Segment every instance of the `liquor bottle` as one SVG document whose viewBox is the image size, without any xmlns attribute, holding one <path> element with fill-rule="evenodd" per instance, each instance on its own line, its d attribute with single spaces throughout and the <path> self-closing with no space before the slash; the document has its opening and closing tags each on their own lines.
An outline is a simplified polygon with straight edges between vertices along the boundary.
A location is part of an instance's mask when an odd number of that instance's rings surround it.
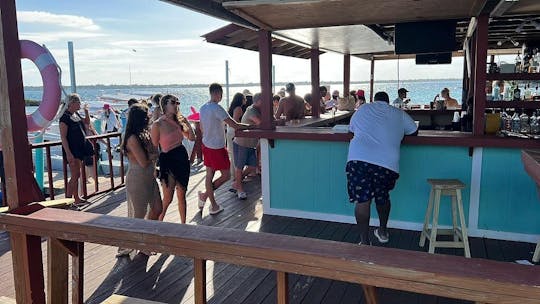
<svg viewBox="0 0 540 304">
<path fill-rule="evenodd" d="M 513 91 L 513 101 L 520 101 L 521 97 L 521 90 L 517 84 L 516 85 Z"/>
<path fill-rule="evenodd" d="M 516 111 L 512 117 L 511 124 L 511 131 L 514 132 L 519 133 L 521 130 L 521 121 L 519 116 L 517 112 Z"/>
<path fill-rule="evenodd" d="M 540 130 L 539 129 L 538 117 L 536 115 L 534 111 L 530 119 L 530 133 L 534 135 L 538 134 Z"/>
<path fill-rule="evenodd" d="M 528 83 L 525 89 L 524 96 L 524 100 L 528 101 L 532 100 L 532 91 L 530 87 L 530 83 L 529 85 Z"/>
<path fill-rule="evenodd" d="M 524 134 L 528 134 L 530 131 L 529 117 L 528 116 L 523 110 L 521 115 L 520 116 L 520 133 Z"/>
</svg>

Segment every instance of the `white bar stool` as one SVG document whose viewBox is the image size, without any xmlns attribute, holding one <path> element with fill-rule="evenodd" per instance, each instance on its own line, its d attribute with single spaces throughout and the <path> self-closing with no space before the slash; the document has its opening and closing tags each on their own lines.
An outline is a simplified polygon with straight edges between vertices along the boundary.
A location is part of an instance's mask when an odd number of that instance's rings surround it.
<svg viewBox="0 0 540 304">
<path fill-rule="evenodd" d="M 459 180 L 455 179 L 429 179 L 427 180 L 431 187 L 430 196 L 424 222 L 423 228 L 418 246 L 424 247 L 426 238 L 430 240 L 428 253 L 434 253 L 436 247 L 445 248 L 464 248 L 464 254 L 466 258 L 471 258 L 466 224 L 463 209 L 461 191 L 466 185 Z M 450 196 L 452 201 L 452 215 L 453 229 L 438 229 L 438 221 L 441 195 Z M 453 235 L 453 241 L 437 241 L 437 235 Z M 431 215 L 432 219 L 431 229 L 429 229 L 429 224 Z M 459 226 L 457 224 L 459 215 Z"/>
</svg>

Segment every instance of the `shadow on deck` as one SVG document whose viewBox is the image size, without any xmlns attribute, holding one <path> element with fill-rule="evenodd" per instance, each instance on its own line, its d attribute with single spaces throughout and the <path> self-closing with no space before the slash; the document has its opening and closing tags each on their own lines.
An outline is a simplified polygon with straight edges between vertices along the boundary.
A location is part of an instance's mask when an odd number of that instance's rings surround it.
<svg viewBox="0 0 540 304">
<path fill-rule="evenodd" d="M 168 303 L 194 303 L 193 259 L 161 254 L 149 256 L 133 253 L 129 257 L 115 258 L 117 248 L 94 244 L 85 244 L 85 303 L 100 303 L 113 293 Z M 216 216 L 208 215 L 208 204 L 201 214 L 197 206 L 197 191 L 204 189 L 204 170 L 192 174 L 188 194 L 187 224 L 202 225 L 307 237 L 354 243 L 358 243 L 358 233 L 354 225 L 276 216 L 262 215 L 260 179 L 254 178 L 244 185 L 249 197 L 244 202 L 228 191 L 229 182 L 216 192 L 218 202 L 226 209 Z M 276 303 L 276 278 L 274 272 L 266 270 L 207 261 L 207 293 L 208 303 Z M 363 291 L 360 285 L 343 282 L 291 274 L 289 278 L 290 303 L 364 303 Z M 530 260 L 535 245 L 528 243 L 510 242 L 487 239 L 470 238 L 472 256 L 502 261 Z M 93 204 L 85 207 L 83 211 L 119 216 L 127 216 L 125 189 L 120 189 L 91 199 Z M 0 295 L 14 298 L 15 292 L 13 282 L 11 255 L 8 233 L 2 232 L 0 236 L 0 275 L 3 285 Z M 466 303 L 470 302 L 384 289 L 380 289 L 380 303 Z M 384 246 L 419 251 L 427 251 L 417 245 L 421 232 L 391 229 L 391 241 Z M 180 222 L 176 201 L 172 202 L 164 221 Z M 437 250 L 444 254 L 462 255 L 462 249 Z M 45 241 L 42 250 L 47 250 Z M 382 246 L 375 242 L 374 246 Z"/>
</svg>

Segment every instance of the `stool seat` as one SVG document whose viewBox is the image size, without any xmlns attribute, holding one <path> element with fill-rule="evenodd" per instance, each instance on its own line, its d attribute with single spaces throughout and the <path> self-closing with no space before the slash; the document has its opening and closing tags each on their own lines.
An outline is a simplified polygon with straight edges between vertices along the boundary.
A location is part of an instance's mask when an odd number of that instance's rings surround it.
<svg viewBox="0 0 540 304">
<path fill-rule="evenodd" d="M 430 241 L 428 253 L 434 253 L 437 247 L 448 248 L 463 248 L 465 257 L 471 258 L 468 240 L 467 229 L 463 209 L 461 190 L 467 186 L 458 179 L 428 179 L 428 183 L 431 185 L 431 189 L 423 227 L 419 243 L 419 246 L 424 247 L 426 238 Z M 442 229 L 438 228 L 438 221 L 441 196 L 450 196 L 452 203 L 452 229 Z M 449 235 L 453 236 L 453 241 L 437 241 L 437 235 Z M 429 229 L 430 218 L 431 220 L 431 229 Z M 459 226 L 458 223 L 458 216 L 459 218 Z"/>
<path fill-rule="evenodd" d="M 432 187 L 434 189 L 448 190 L 455 189 L 463 189 L 467 186 L 464 183 L 457 179 L 427 179 L 428 182 Z"/>
</svg>

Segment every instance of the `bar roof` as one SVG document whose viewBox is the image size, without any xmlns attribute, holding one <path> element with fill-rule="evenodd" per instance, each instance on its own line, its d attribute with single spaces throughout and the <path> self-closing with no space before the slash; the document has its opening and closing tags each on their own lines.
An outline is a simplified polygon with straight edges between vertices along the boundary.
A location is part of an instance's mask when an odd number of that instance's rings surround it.
<svg viewBox="0 0 540 304">
<path fill-rule="evenodd" d="M 258 35 L 256 30 L 234 24 L 230 24 L 228 25 L 206 34 L 202 36 L 207 42 L 240 48 L 249 50 L 258 51 Z M 310 59 L 311 49 L 297 42 L 281 39 L 274 34 L 272 35 L 272 53 L 274 54 L 299 58 L 306 59 Z M 319 51 L 319 55 L 325 52 Z"/>
<path fill-rule="evenodd" d="M 304 0 L 251 0 L 235 1 L 213 0 L 198 1 L 192 0 L 162 0 L 232 22 L 254 30 L 243 34 L 251 39 L 238 42 L 240 38 L 229 40 L 225 38 L 214 42 L 222 44 L 256 50 L 256 40 L 252 40 L 258 29 L 267 29 L 273 31 L 273 37 L 306 47 L 315 47 L 344 54 L 349 54 L 364 58 L 368 55 L 388 55 L 393 53 L 395 47 L 386 41 L 393 41 L 394 25 L 402 22 L 452 19 L 457 20 L 456 39 L 456 50 L 460 49 L 466 37 L 469 24 L 472 17 L 482 14 L 492 14 L 489 25 L 488 49 L 502 49 L 515 48 L 511 41 L 519 42 L 519 48 L 524 41 L 540 40 L 540 26 L 536 27 L 540 22 L 540 0 L 519 0 L 515 1 L 495 0 Z M 501 3 L 505 7 L 500 9 Z"/>
</svg>

